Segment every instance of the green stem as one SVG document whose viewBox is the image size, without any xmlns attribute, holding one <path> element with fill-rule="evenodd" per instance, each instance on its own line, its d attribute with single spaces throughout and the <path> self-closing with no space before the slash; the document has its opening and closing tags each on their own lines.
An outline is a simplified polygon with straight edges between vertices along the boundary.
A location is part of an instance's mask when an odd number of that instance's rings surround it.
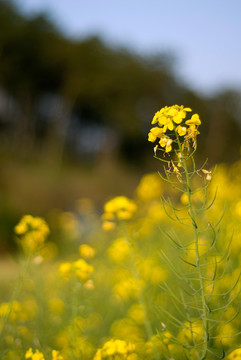
<svg viewBox="0 0 241 360">
<path fill-rule="evenodd" d="M 192 226 L 194 237 L 195 247 L 196 259 L 196 263 L 198 274 L 199 283 L 202 306 L 202 319 L 204 330 L 205 341 L 204 342 L 204 348 L 200 359 L 203 360 L 206 358 L 208 347 L 209 332 L 208 330 L 207 307 L 205 297 L 204 286 L 201 268 L 200 263 L 200 257 L 198 243 L 198 235 L 197 224 L 194 210 L 192 205 L 191 194 L 191 186 L 190 181 L 187 164 L 179 138 L 178 134 L 176 133 L 177 142 L 178 144 L 182 159 L 182 162 L 186 178 L 186 192 L 188 199 L 189 212 L 190 218 L 192 222 Z"/>
</svg>

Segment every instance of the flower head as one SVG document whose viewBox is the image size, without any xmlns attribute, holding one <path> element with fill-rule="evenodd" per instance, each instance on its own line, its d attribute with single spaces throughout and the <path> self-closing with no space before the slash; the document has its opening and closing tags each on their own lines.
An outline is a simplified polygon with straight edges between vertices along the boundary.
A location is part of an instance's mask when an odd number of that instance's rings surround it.
<svg viewBox="0 0 241 360">
<path fill-rule="evenodd" d="M 36 250 L 40 248 L 44 243 L 50 231 L 48 225 L 45 221 L 45 220 L 39 217 L 34 217 L 30 215 L 25 215 L 15 227 L 14 230 L 16 235 L 18 235 L 21 239 L 21 244 L 23 247 L 25 251 L 31 252 Z"/>
<path fill-rule="evenodd" d="M 177 137 L 181 137 L 184 136 L 184 140 L 181 141 L 181 144 L 183 144 L 183 148 L 190 149 L 190 143 L 196 148 L 196 137 L 199 133 L 197 128 L 201 123 L 201 121 L 198 114 L 193 114 L 190 119 L 185 120 L 187 116 L 187 113 L 192 112 L 191 108 L 177 105 L 171 106 L 166 106 L 156 112 L 152 120 L 152 124 L 158 125 L 151 129 L 148 135 L 148 141 L 154 142 L 158 139 L 160 147 L 164 148 L 167 153 L 172 151 L 172 142 L 178 142 Z M 158 144 L 154 148 L 154 154 L 158 149 Z"/>
<path fill-rule="evenodd" d="M 115 227 L 115 223 L 113 222 L 117 219 L 118 220 L 130 220 L 133 216 L 137 209 L 137 207 L 134 201 L 124 196 L 119 196 L 112 199 L 105 204 L 104 209 L 104 214 L 102 215 L 103 225 L 103 229 L 107 231 L 111 230 Z"/>
<path fill-rule="evenodd" d="M 105 343 L 101 349 L 98 349 L 94 359 L 95 360 L 109 359 L 111 356 L 111 358 L 115 356 L 119 359 L 127 359 L 127 358 L 129 354 L 133 354 L 135 351 L 135 345 L 126 341 L 117 339 L 116 340 L 112 339 Z"/>
<path fill-rule="evenodd" d="M 172 105 L 174 106 L 166 106 L 156 113 L 152 121 L 152 124 L 158 123 L 159 127 L 163 127 L 163 131 L 164 133 L 168 130 L 172 131 L 174 128 L 174 124 L 180 124 L 186 116 L 186 112 L 193 111 L 189 108 L 184 108 L 184 106 Z"/>
<path fill-rule="evenodd" d="M 25 354 L 25 359 L 36 360 L 45 360 L 45 359 L 42 353 L 38 350 L 37 350 L 34 352 L 33 353 L 32 348 L 30 348 Z"/>
<path fill-rule="evenodd" d="M 158 127 L 155 127 L 151 129 L 148 135 L 148 141 L 152 142 L 156 141 L 157 138 L 161 138 L 161 137 L 163 134 L 163 129 L 162 129 Z"/>
<path fill-rule="evenodd" d="M 159 142 L 159 143 L 161 147 L 165 147 L 165 151 L 168 152 L 170 152 L 172 149 L 172 144 L 173 140 L 170 138 L 166 136 L 165 136 L 161 138 Z"/>
</svg>

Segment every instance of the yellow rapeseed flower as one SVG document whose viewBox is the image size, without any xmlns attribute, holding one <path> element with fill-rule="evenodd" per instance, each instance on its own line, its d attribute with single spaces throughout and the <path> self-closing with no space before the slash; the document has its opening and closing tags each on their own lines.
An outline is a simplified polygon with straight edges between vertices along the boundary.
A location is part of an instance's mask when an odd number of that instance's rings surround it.
<svg viewBox="0 0 241 360">
<path fill-rule="evenodd" d="M 65 262 L 61 264 L 60 264 L 59 268 L 60 274 L 63 279 L 68 280 L 74 275 L 78 277 L 83 283 L 87 282 L 90 278 L 90 276 L 94 271 L 94 270 L 93 266 L 89 265 L 84 259 L 79 259 L 73 263 L 69 262 Z"/>
<path fill-rule="evenodd" d="M 165 151 L 168 152 L 170 152 L 172 149 L 172 144 L 173 140 L 166 136 L 162 137 L 160 141 L 159 142 L 159 143 L 161 147 L 165 147 Z"/>
<path fill-rule="evenodd" d="M 186 134 L 187 130 L 188 129 L 184 126 L 178 125 L 180 126 L 177 126 L 176 130 L 180 136 L 184 136 Z"/>
<path fill-rule="evenodd" d="M 108 255 L 110 259 L 116 263 L 120 264 L 126 261 L 129 261 L 130 253 L 131 250 L 128 241 L 123 237 L 119 237 L 121 238 L 116 239 L 111 245 L 108 250 Z"/>
<path fill-rule="evenodd" d="M 102 348 L 97 350 L 94 360 L 110 359 L 109 358 L 109 357 L 113 357 L 113 359 L 115 355 L 119 358 L 124 359 L 128 359 L 128 355 L 134 353 L 135 349 L 135 345 L 129 342 L 127 342 L 123 340 L 115 339 L 117 340 L 111 339 L 104 344 Z"/>
<path fill-rule="evenodd" d="M 146 201 L 152 200 L 160 198 L 161 195 L 163 190 L 161 180 L 159 175 L 155 173 L 150 173 L 152 174 L 147 174 L 142 177 L 136 191 L 138 196 L 141 200 Z"/>
<path fill-rule="evenodd" d="M 163 129 L 158 127 L 155 127 L 151 129 L 148 135 L 148 141 L 152 142 L 156 141 L 157 138 L 161 138 L 163 134 Z"/>
<path fill-rule="evenodd" d="M 42 353 L 37 350 L 34 352 L 33 352 L 32 348 L 29 348 L 25 354 L 25 359 L 36 360 L 45 360 L 45 359 Z"/>
<path fill-rule="evenodd" d="M 123 210 L 131 212 L 129 213 L 133 213 L 136 211 L 137 207 L 135 203 L 131 200 L 124 196 L 119 196 L 112 199 L 105 204 L 104 209 L 106 213 L 111 213 L 116 214 L 118 211 Z"/>
<path fill-rule="evenodd" d="M 113 230 L 116 226 L 116 224 L 114 222 L 110 221 L 103 221 L 102 226 L 102 228 L 103 230 L 108 232 L 109 231 Z"/>
<path fill-rule="evenodd" d="M 166 106 L 156 113 L 152 121 L 152 124 L 158 123 L 163 129 L 163 132 L 166 132 L 167 129 L 171 131 L 174 129 L 174 124 L 172 123 L 179 124 L 184 120 L 186 116 L 186 112 L 193 111 L 189 108 L 184 108 L 184 106 L 172 105 L 174 106 Z"/>
<path fill-rule="evenodd" d="M 119 196 L 114 198 L 109 201 L 104 205 L 104 209 L 105 213 L 102 215 L 103 225 L 102 223 L 102 228 L 106 231 L 112 230 L 115 226 L 114 220 L 116 219 L 123 220 L 128 220 L 132 218 L 137 209 L 137 206 L 134 201 L 124 196 Z"/>
<path fill-rule="evenodd" d="M 80 278 L 81 281 L 85 282 L 90 279 L 90 275 L 94 272 L 94 270 L 93 266 L 89 265 L 84 259 L 79 259 L 73 263 L 74 272 L 77 277 Z"/>
<path fill-rule="evenodd" d="M 201 123 L 201 121 L 198 114 L 193 114 L 191 118 L 191 119 L 186 121 L 185 124 L 190 125 L 195 125 L 199 126 Z"/>
<path fill-rule="evenodd" d="M 63 360 L 63 356 L 60 355 L 59 351 L 53 350 L 52 351 L 52 360 Z"/>
<path fill-rule="evenodd" d="M 79 246 L 79 250 L 80 256 L 84 257 L 82 258 L 90 259 L 94 257 L 96 252 L 96 250 L 94 248 L 87 244 L 83 244 Z"/>
<path fill-rule="evenodd" d="M 69 262 L 63 262 L 65 263 L 61 263 L 59 267 L 60 274 L 63 279 L 68 280 L 72 276 L 73 272 L 73 268 L 71 263 Z"/>
<path fill-rule="evenodd" d="M 227 358 L 227 360 L 241 360 L 241 348 L 239 348 L 231 352 Z"/>
<path fill-rule="evenodd" d="M 20 236 L 22 246 L 25 251 L 30 252 L 37 250 L 42 247 L 50 231 L 48 225 L 45 221 L 45 220 L 39 217 L 34 217 L 30 215 L 25 215 L 15 227 L 14 230 L 16 235 Z"/>
<path fill-rule="evenodd" d="M 185 141 L 187 142 L 184 143 L 186 148 L 187 147 L 189 146 L 189 140 L 193 140 L 192 141 L 194 148 L 196 148 L 196 138 L 198 134 L 200 134 L 195 124 L 190 124 L 188 128 L 187 133 L 185 137 Z"/>
<path fill-rule="evenodd" d="M 171 106 L 166 106 L 155 113 L 154 118 L 153 116 L 152 124 L 157 124 L 158 126 L 153 127 L 150 131 L 148 135 L 148 141 L 154 142 L 159 138 L 159 143 L 161 147 L 165 148 L 165 152 L 169 153 L 172 149 L 172 141 L 178 141 L 175 136 L 185 136 L 185 139 L 181 142 L 183 145 L 183 149 L 186 148 L 189 150 L 190 146 L 190 141 L 192 141 L 193 146 L 196 147 L 196 137 L 199 133 L 197 128 L 201 123 L 201 121 L 198 114 L 193 114 L 191 118 L 186 120 L 187 112 L 193 111 L 187 107 L 176 105 Z M 154 148 L 154 154 L 158 149 L 158 144 Z M 167 131 L 174 133 L 170 134 L 166 135 Z M 172 135 L 174 135 L 174 139 L 172 139 Z"/>
</svg>

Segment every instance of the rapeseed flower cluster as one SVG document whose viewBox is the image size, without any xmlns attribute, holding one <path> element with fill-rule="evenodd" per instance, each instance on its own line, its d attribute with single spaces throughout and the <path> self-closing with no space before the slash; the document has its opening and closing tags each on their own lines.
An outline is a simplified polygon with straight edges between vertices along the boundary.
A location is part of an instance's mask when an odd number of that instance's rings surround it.
<svg viewBox="0 0 241 360">
<path fill-rule="evenodd" d="M 27 321 L 33 318 L 36 314 L 37 305 L 35 301 L 36 300 L 29 298 L 31 299 L 26 299 L 25 301 L 21 302 L 15 300 L 11 302 L 4 302 L 0 304 L 0 322 L 1 324 L 1 320 L 7 317 L 10 322 L 14 324 L 21 322 Z"/>
<path fill-rule="evenodd" d="M 68 280 L 73 276 L 76 276 L 82 283 L 86 283 L 91 278 L 91 274 L 95 271 L 93 266 L 88 264 L 85 260 L 81 258 L 73 262 L 64 262 L 60 264 L 59 268 L 60 274 L 63 279 Z"/>
<path fill-rule="evenodd" d="M 25 359 L 28 360 L 45 360 L 45 358 L 42 352 L 41 353 L 38 349 L 35 351 L 33 351 L 32 348 L 29 348 L 25 354 Z M 61 355 L 60 355 L 59 351 L 53 350 L 52 351 L 52 356 L 51 360 L 64 360 L 63 356 Z"/>
<path fill-rule="evenodd" d="M 191 118 L 187 120 L 185 120 L 187 113 L 193 111 L 188 107 L 176 105 L 171 106 L 166 106 L 157 112 L 153 117 L 152 124 L 157 124 L 158 126 L 152 128 L 148 135 L 148 140 L 151 142 L 155 142 L 158 138 L 159 140 L 158 144 L 163 148 L 164 148 L 166 153 L 170 152 L 172 149 L 173 143 L 176 142 L 176 136 L 174 139 L 171 135 L 171 131 L 172 132 L 180 137 L 184 137 L 184 140 L 182 140 L 183 149 L 190 149 L 190 142 L 196 149 L 196 138 L 199 133 L 198 131 L 198 127 L 201 123 L 200 119 L 198 114 L 193 114 Z M 154 149 L 155 153 L 158 148 L 157 144 Z"/>
<path fill-rule="evenodd" d="M 107 231 L 115 228 L 115 221 L 118 220 L 130 220 L 133 216 L 137 209 L 137 206 L 134 201 L 124 196 L 119 196 L 114 198 L 107 202 L 104 206 L 104 214 L 102 215 L 103 225 L 103 229 Z"/>
<path fill-rule="evenodd" d="M 115 359 L 118 360 L 120 359 L 133 360 L 137 359 L 137 357 L 134 352 L 135 352 L 135 345 L 126 341 L 117 339 L 115 340 L 111 339 L 104 344 L 102 348 L 98 349 L 96 354 L 95 355 L 93 360 Z"/>
<path fill-rule="evenodd" d="M 25 215 L 15 227 L 14 229 L 15 233 L 21 240 L 21 245 L 25 251 L 30 252 L 30 253 L 40 249 L 43 246 L 46 239 L 50 232 L 49 227 L 45 220 L 39 217 L 34 217 L 30 215 Z"/>
<path fill-rule="evenodd" d="M 79 246 L 79 250 L 80 256 L 81 256 L 86 259 L 91 259 L 95 256 L 96 252 L 96 250 L 94 248 L 87 244 L 82 244 Z"/>
</svg>

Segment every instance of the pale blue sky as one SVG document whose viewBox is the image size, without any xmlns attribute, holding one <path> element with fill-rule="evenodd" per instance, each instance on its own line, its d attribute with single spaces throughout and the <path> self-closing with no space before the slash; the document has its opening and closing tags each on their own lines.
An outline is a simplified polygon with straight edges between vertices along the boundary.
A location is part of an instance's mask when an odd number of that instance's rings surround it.
<svg viewBox="0 0 241 360">
<path fill-rule="evenodd" d="M 15 0 L 21 10 L 27 13 L 42 11 L 47 12 L 52 20 L 70 36 L 83 37 L 90 34 L 98 34 L 111 43 L 118 45 L 123 45 L 143 53 L 159 51 L 171 51 L 177 55 L 177 74 L 193 88 L 205 92 L 216 91 L 224 86 L 241 88 L 241 0 L 203 0 L 199 1 L 191 0 L 91 0 Z"/>
</svg>

